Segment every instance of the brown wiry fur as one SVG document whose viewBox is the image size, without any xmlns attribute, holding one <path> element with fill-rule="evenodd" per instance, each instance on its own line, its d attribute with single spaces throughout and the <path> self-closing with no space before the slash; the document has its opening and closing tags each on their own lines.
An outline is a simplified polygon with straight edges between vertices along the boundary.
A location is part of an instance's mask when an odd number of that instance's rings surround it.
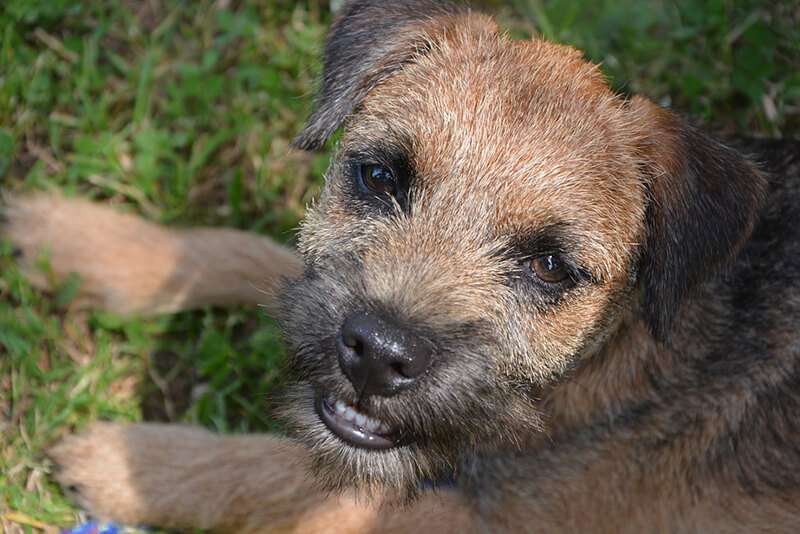
<svg viewBox="0 0 800 534">
<path fill-rule="evenodd" d="M 219 437 L 198 429 L 152 425 L 95 425 L 84 434 L 69 437 L 52 451 L 62 484 L 89 510 L 101 516 L 173 527 L 197 526 L 223 532 L 793 532 L 798 524 L 800 407 L 797 325 L 800 320 L 799 270 L 783 259 L 800 257 L 800 215 L 792 200 L 800 189 L 796 146 L 771 168 L 771 182 L 745 158 L 641 97 L 622 99 L 577 51 L 540 40 L 516 43 L 499 34 L 492 19 L 436 0 L 400 3 L 360 0 L 346 4 L 329 37 L 320 105 L 295 143 L 303 149 L 317 149 L 344 122 L 345 129 L 330 167 L 323 199 L 309 214 L 298 245 L 302 263 L 270 244 L 255 261 L 251 251 L 266 246 L 261 238 L 236 233 L 237 247 L 223 241 L 191 239 L 131 218 L 57 199 L 12 200 L 6 234 L 28 261 L 39 245 L 49 244 L 57 275 L 76 269 L 96 295 L 123 295 L 96 302 L 123 311 L 157 311 L 217 301 L 194 284 L 171 284 L 177 264 L 183 281 L 210 275 L 264 283 L 273 298 L 278 277 L 290 278 L 274 298 L 290 352 L 293 379 L 285 410 L 294 439 L 265 436 Z M 430 370 L 409 388 L 383 395 L 359 393 L 337 360 L 337 333 L 350 316 L 365 312 L 375 314 L 433 346 Z M 325 394 L 344 401 L 399 430 L 404 440 L 386 450 L 363 449 L 342 439 L 322 422 L 314 403 Z M 529 260 L 550 253 L 570 265 L 569 283 L 553 286 L 532 274 Z M 398 183 L 393 196 L 370 193 L 356 171 L 364 163 L 392 169 Z M 76 228 L 54 248 L 56 230 L 46 221 L 57 212 Z M 123 265 L 138 266 L 142 250 L 167 266 L 139 266 L 122 281 L 114 276 Z M 203 263 L 175 264 L 176 251 L 183 246 Z M 21 212 L 35 232 L 21 231 Z M 249 302 L 253 295 L 245 290 L 232 298 Z M 400 497 L 406 506 L 385 506 Z M 176 286 L 188 291 L 175 301 Z"/>
</svg>

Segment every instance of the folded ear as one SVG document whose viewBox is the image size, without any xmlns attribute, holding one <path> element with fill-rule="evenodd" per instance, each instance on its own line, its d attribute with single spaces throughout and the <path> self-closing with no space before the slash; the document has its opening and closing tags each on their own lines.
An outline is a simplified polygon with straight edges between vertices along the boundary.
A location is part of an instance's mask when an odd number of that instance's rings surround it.
<svg viewBox="0 0 800 534">
<path fill-rule="evenodd" d="M 766 180 L 753 164 L 735 151 L 712 139 L 675 114 L 638 96 L 629 101 L 634 120 L 642 129 L 640 149 L 641 162 L 648 181 L 647 237 L 643 252 L 640 275 L 643 285 L 644 312 L 647 325 L 655 338 L 663 342 L 670 334 L 674 317 L 684 297 L 701 282 L 732 259 L 751 233 L 765 194 Z"/>
<path fill-rule="evenodd" d="M 323 66 L 323 81 L 314 110 L 308 122 L 293 143 L 293 147 L 308 150 L 320 149 L 342 124 L 347 116 L 364 98 L 369 90 L 389 77 L 403 65 L 431 46 L 431 28 L 454 22 L 457 15 L 471 13 L 445 0 L 357 0 L 346 3 L 332 26 L 328 36 Z"/>
</svg>

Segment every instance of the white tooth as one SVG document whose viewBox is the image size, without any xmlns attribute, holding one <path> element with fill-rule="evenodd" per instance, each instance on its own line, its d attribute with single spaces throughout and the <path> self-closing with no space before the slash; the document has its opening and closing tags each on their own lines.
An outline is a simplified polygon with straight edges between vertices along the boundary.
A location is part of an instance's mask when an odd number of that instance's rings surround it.
<svg viewBox="0 0 800 534">
<path fill-rule="evenodd" d="M 357 412 L 355 420 L 356 424 L 356 425 L 362 428 L 365 427 L 367 421 L 367 417 L 362 414 L 358 413 Z"/>
<path fill-rule="evenodd" d="M 366 428 L 371 432 L 376 432 L 381 424 L 371 418 L 368 418 L 366 422 Z"/>
<path fill-rule="evenodd" d="M 359 412 L 352 407 L 341 400 L 335 400 L 332 398 L 328 398 L 328 405 L 333 407 L 335 414 L 345 420 L 352 423 L 357 426 L 370 432 L 388 434 L 392 429 L 385 423 L 377 419 L 370 417 L 365 414 Z"/>
<path fill-rule="evenodd" d="M 351 422 L 355 422 L 356 417 L 356 413 L 352 408 L 348 407 L 347 407 L 343 415 L 344 419 L 345 419 Z"/>
</svg>

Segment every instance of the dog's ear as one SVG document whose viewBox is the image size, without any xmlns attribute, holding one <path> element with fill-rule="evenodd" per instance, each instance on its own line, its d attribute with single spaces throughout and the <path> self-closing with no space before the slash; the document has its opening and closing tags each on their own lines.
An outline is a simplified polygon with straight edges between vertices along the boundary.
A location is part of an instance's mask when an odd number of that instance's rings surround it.
<svg viewBox="0 0 800 534">
<path fill-rule="evenodd" d="M 430 44 L 430 28 L 437 23 L 444 24 L 446 19 L 467 11 L 445 0 L 357 0 L 346 3 L 332 26 L 327 39 L 323 67 L 323 80 L 314 111 L 306 125 L 293 142 L 293 147 L 308 150 L 320 149 L 342 124 L 347 116 L 362 100 L 369 90 L 389 77 L 417 54 L 423 53 Z"/>
<path fill-rule="evenodd" d="M 640 97 L 634 97 L 629 103 L 636 124 L 641 128 L 639 149 L 642 167 L 646 176 L 649 201 L 647 212 L 647 236 L 642 253 L 640 275 L 643 285 L 643 303 L 646 322 L 654 338 L 666 342 L 672 329 L 674 317 L 684 297 L 701 282 L 732 259 L 751 233 L 765 194 L 766 179 L 751 163 L 735 151 L 712 139 L 675 114 Z"/>
</svg>

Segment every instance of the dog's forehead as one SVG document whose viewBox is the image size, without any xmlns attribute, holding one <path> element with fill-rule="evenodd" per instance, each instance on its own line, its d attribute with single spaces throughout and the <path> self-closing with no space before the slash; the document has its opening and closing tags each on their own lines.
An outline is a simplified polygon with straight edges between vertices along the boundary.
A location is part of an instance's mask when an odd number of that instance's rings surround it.
<svg viewBox="0 0 800 534">
<path fill-rule="evenodd" d="M 352 125 L 356 135 L 406 146 L 419 179 L 420 198 L 443 205 L 457 198 L 471 198 L 470 209 L 486 208 L 494 224 L 509 233 L 528 226 L 563 222 L 627 242 L 635 240 L 641 227 L 643 187 L 632 147 L 636 140 L 625 123 L 625 103 L 611 91 L 605 78 L 574 49 L 539 40 L 512 41 L 502 36 L 457 36 L 445 40 L 404 67 L 400 72 L 372 91 Z"/>
</svg>

